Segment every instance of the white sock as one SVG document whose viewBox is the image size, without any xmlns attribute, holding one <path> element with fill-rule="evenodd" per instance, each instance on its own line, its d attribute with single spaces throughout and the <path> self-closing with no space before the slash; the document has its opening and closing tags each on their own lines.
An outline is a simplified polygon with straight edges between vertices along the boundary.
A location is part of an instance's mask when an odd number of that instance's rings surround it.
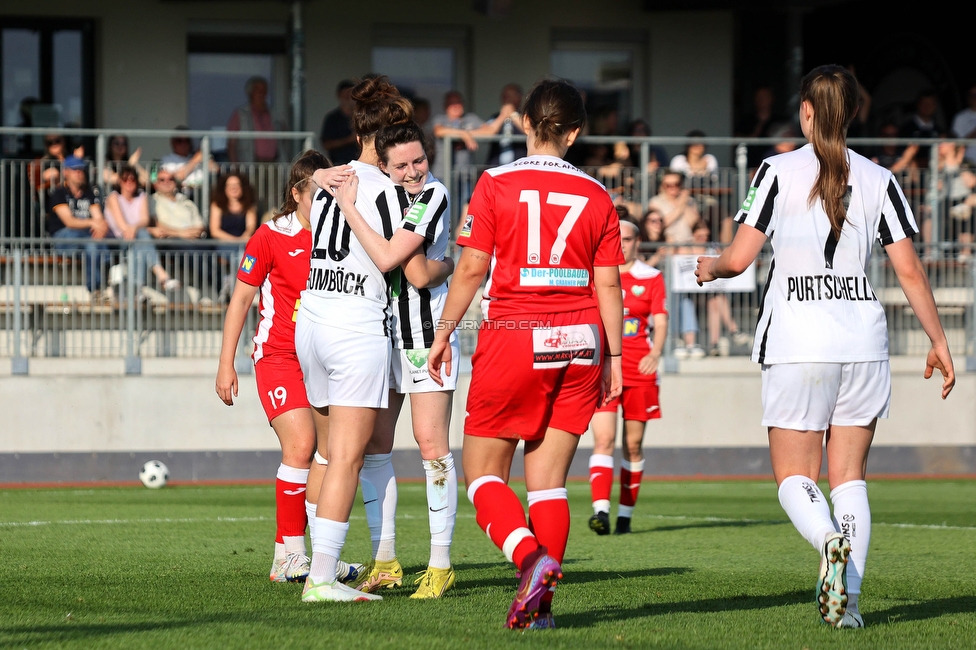
<svg viewBox="0 0 976 650">
<path fill-rule="evenodd" d="M 632 514 L 634 510 L 634 506 L 618 505 L 618 517 L 632 518 Z"/>
<path fill-rule="evenodd" d="M 392 453 L 386 454 L 365 454 L 363 467 L 360 473 L 360 480 L 367 520 L 372 543 L 374 560 L 387 561 L 395 558 L 395 522 L 398 494 L 392 462 Z"/>
<path fill-rule="evenodd" d="M 453 456 L 450 452 L 444 456 L 433 460 L 423 460 L 426 478 L 429 526 L 431 536 L 430 567 L 444 569 L 451 567 L 450 552 L 458 507 L 457 476 Z"/>
<path fill-rule="evenodd" d="M 608 469 L 609 473 L 612 477 L 614 473 L 614 461 L 613 456 L 601 454 L 592 454 L 589 459 L 589 468 L 599 467 Z M 601 512 L 610 513 L 611 504 L 609 499 L 602 499 L 591 502 L 595 515 Z"/>
<path fill-rule="evenodd" d="M 310 502 L 306 500 L 305 505 L 308 523 L 308 529 L 313 548 L 314 548 L 315 531 L 314 522 L 317 510 L 317 504 Z"/>
<path fill-rule="evenodd" d="M 274 559 L 277 560 L 284 559 L 287 554 L 284 543 L 275 542 Z"/>
<path fill-rule="evenodd" d="M 339 522 L 317 517 L 313 520 L 316 531 L 309 577 L 312 582 L 334 582 L 336 578 L 336 566 L 344 544 L 349 527 L 349 522 Z"/>
<path fill-rule="evenodd" d="M 866 563 L 871 532 L 871 516 L 865 480 L 853 480 L 840 485 L 830 491 L 830 499 L 833 505 L 833 521 L 838 530 L 847 538 L 851 545 L 851 552 L 847 570 L 847 592 L 856 605 L 856 597 L 859 593 Z"/>
<path fill-rule="evenodd" d="M 307 555 L 307 550 L 305 542 L 305 535 L 301 536 L 283 536 L 283 546 L 284 544 L 286 554 L 291 554 L 295 553 L 303 555 Z"/>
<path fill-rule="evenodd" d="M 827 535 L 837 532 L 830 517 L 830 510 L 825 497 L 813 479 L 800 475 L 788 476 L 781 484 L 778 493 L 781 505 L 797 530 L 818 552 L 822 550 L 823 542 Z"/>
</svg>

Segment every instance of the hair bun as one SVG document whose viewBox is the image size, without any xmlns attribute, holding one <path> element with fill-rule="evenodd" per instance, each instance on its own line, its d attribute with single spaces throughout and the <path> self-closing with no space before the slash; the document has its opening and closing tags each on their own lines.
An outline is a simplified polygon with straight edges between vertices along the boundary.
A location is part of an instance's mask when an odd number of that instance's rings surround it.
<svg viewBox="0 0 976 650">
<path fill-rule="evenodd" d="M 352 99 L 357 102 L 365 102 L 375 98 L 384 97 L 391 98 L 400 96 L 400 92 L 394 85 L 390 83 L 388 77 L 383 75 L 366 77 L 352 89 L 351 94 Z"/>
</svg>

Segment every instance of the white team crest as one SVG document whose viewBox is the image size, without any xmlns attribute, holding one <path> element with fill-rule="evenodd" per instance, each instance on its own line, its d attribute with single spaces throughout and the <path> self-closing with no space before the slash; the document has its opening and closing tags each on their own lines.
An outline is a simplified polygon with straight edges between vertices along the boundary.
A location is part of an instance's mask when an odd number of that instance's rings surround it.
<svg viewBox="0 0 976 650">
<path fill-rule="evenodd" d="M 638 297 L 642 295 L 645 291 L 646 290 L 644 286 L 638 285 L 634 285 L 631 290 L 634 295 Z"/>
</svg>

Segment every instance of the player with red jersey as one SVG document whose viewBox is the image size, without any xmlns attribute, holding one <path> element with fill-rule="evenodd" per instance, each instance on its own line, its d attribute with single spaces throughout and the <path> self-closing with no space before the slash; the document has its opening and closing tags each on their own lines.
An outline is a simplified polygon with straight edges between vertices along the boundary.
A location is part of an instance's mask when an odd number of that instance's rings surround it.
<svg viewBox="0 0 976 650">
<path fill-rule="evenodd" d="M 596 406 L 620 394 L 622 308 L 618 264 L 622 263 L 617 212 L 603 186 L 562 159 L 586 122 L 582 95 L 565 81 L 540 81 L 527 96 L 522 112 L 529 156 L 507 165 L 487 170 L 479 180 L 457 239 L 463 249 L 429 355 L 429 374 L 438 383 L 457 369 L 448 341 L 490 268 L 490 277 L 483 293 L 482 309 L 485 317 L 474 356 L 466 410 L 463 464 L 468 496 L 475 507 L 478 524 L 521 572 L 521 582 L 505 622 L 509 628 L 553 627 L 550 605 L 569 533 L 570 518 L 565 482 L 581 434 L 585 432 Z M 518 441 L 524 441 L 525 473 L 531 528 L 521 501 L 507 483 Z"/>
<path fill-rule="evenodd" d="M 620 222 L 622 250 L 625 262 L 619 267 L 622 287 L 624 312 L 622 347 L 623 390 L 620 397 L 597 409 L 590 424 L 594 437 L 594 447 L 589 463 L 591 494 L 594 512 L 589 521 L 589 527 L 601 536 L 609 533 L 610 496 L 613 480 L 613 453 L 616 436 L 617 414 L 622 405 L 624 425 L 620 479 L 620 499 L 615 534 L 629 533 L 631 516 L 638 496 L 644 467 L 642 444 L 647 420 L 661 418 L 658 396 L 658 363 L 666 339 L 668 318 L 664 280 L 661 272 L 636 258 L 640 239 L 640 227 L 634 222 L 622 218 Z"/>
<path fill-rule="evenodd" d="M 274 582 L 304 580 L 310 570 L 304 536 L 308 520 L 306 497 L 314 505 L 318 494 L 306 494 L 306 486 L 316 492 L 325 471 L 325 461 L 316 457 L 316 429 L 327 435 L 327 423 L 314 422 L 295 348 L 295 322 L 301 291 L 305 288 L 312 246 L 308 213 L 314 186 L 309 180 L 316 169 L 329 167 L 328 160 L 319 152 L 309 150 L 293 164 L 283 206 L 273 219 L 259 227 L 247 243 L 237 276 L 238 280 L 226 311 L 215 391 L 226 405 L 232 405 L 238 393 L 238 377 L 234 365 L 235 354 L 246 317 L 256 295 L 260 292 L 260 319 L 255 333 L 253 357 L 258 396 L 282 447 L 282 460 L 276 477 L 276 544 L 270 579 Z M 348 176 L 348 166 L 328 169 L 335 185 Z M 343 578 L 349 582 L 357 578 L 362 565 L 345 565 Z M 317 446 L 326 449 L 324 439 Z"/>
</svg>

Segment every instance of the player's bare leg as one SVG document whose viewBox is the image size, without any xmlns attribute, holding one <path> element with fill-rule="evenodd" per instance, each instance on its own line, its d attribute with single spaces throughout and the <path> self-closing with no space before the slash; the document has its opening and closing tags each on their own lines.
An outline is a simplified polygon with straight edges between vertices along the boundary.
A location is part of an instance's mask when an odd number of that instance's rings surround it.
<svg viewBox="0 0 976 650">
<path fill-rule="evenodd" d="M 297 581 L 306 579 L 309 568 L 309 560 L 305 543 L 305 532 L 308 521 L 305 506 L 305 496 L 315 444 L 315 432 L 310 408 L 300 408 L 286 411 L 273 419 L 271 425 L 279 440 L 282 451 L 282 461 L 278 469 L 275 484 L 276 510 L 276 538 L 274 558 L 270 578 L 274 582 Z"/>
</svg>

